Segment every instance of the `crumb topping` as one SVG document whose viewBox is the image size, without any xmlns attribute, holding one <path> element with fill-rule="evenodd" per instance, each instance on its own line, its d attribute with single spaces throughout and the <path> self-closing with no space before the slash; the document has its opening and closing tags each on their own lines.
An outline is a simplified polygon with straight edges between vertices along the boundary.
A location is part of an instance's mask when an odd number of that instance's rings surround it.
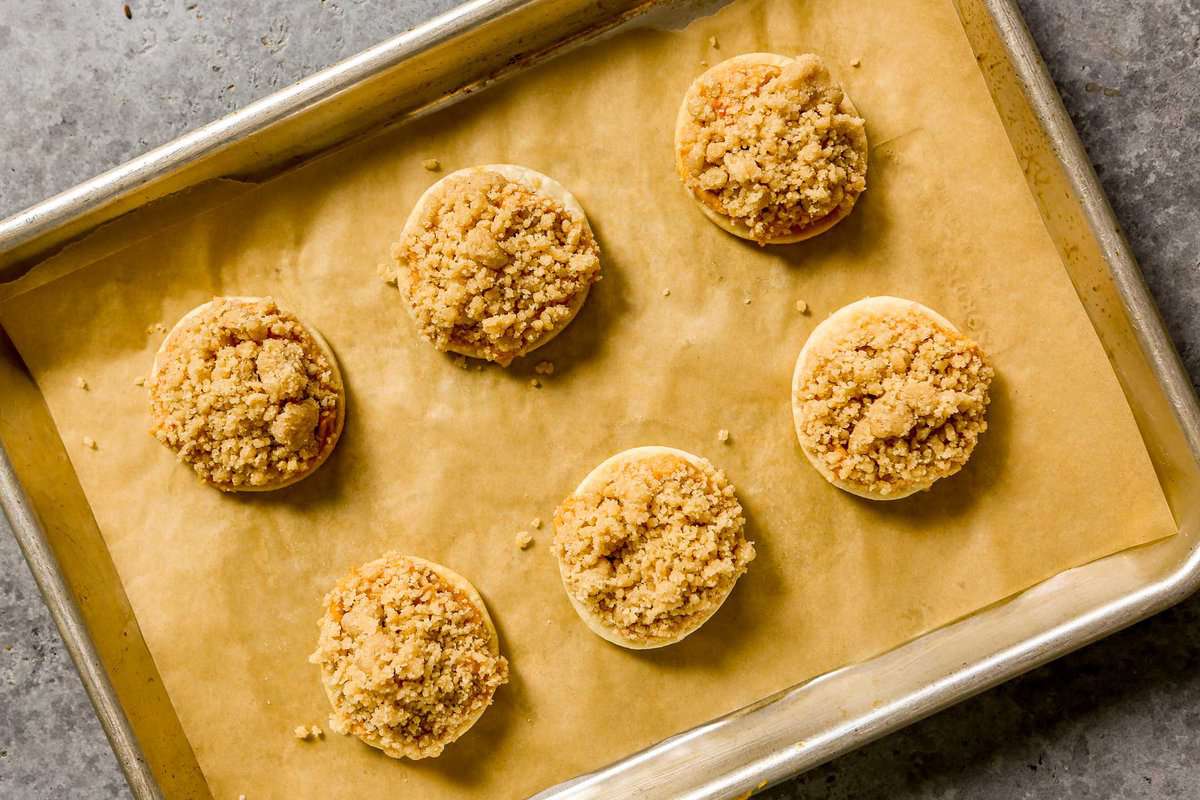
<svg viewBox="0 0 1200 800">
<path fill-rule="evenodd" d="M 334 711 L 329 723 L 336 733 L 353 735 L 395 757 L 425 758 L 439 755 L 492 700 L 495 690 L 508 680 L 508 661 L 493 651 L 493 636 L 479 608 L 465 592 L 448 582 L 431 567 L 391 553 L 351 571 L 326 596 L 318 646 L 309 660 L 319 665 Z"/>
<path fill-rule="evenodd" d="M 803 54 L 783 67 L 764 64 L 736 64 L 700 77 L 685 100 L 687 118 L 679 140 L 681 176 L 687 188 L 711 209 L 745 226 L 758 243 L 799 233 L 838 210 L 849 209 L 866 187 L 867 145 L 863 118 L 840 110 L 845 97 L 817 56 Z"/>
<path fill-rule="evenodd" d="M 916 310 L 883 313 L 842 336 L 810 358 L 796 399 L 801 407 L 800 438 L 803 446 L 840 479 L 868 493 L 884 496 L 929 485 L 962 469 L 987 426 L 986 413 L 994 371 L 977 343 Z"/>
<path fill-rule="evenodd" d="M 305 473 L 332 447 L 338 413 L 340 386 L 332 364 L 300 321 L 268 299 L 252 301 L 217 300 L 176 330 L 159 357 L 159 369 L 149 382 L 153 435 L 173 450 L 205 480 L 225 489 L 268 486 Z"/>
<path fill-rule="evenodd" d="M 433 199 L 423 205 L 418 223 L 393 251 L 400 266 L 401 288 L 423 335 L 440 350 L 459 350 L 506 365 L 516 356 L 529 350 L 570 321 L 581 297 L 600 277 L 599 249 L 586 220 L 550 197 L 493 172 L 479 172 L 447 178 Z"/>
<path fill-rule="evenodd" d="M 623 464 L 597 489 L 568 497 L 556 512 L 554 546 L 569 593 L 601 621 L 624 637 L 644 644 L 670 640 L 687 631 L 719 606 L 755 555 L 754 545 L 743 537 L 744 517 L 732 485 L 711 464 L 702 469 L 677 455 L 663 454 Z"/>
</svg>

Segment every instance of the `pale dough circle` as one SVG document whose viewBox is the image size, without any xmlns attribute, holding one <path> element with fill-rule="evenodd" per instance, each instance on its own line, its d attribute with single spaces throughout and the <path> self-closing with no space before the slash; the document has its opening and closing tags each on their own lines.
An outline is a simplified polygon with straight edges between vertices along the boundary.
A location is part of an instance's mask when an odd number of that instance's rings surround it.
<svg viewBox="0 0 1200 800">
<path fill-rule="evenodd" d="M 671 637 L 663 640 L 647 642 L 625 636 L 611 626 L 574 596 L 568 585 L 568 570 L 561 558 L 557 558 L 562 584 L 574 610 L 592 632 L 611 643 L 630 649 L 640 650 L 660 648 L 678 642 L 697 630 L 715 614 L 728 598 L 737 582 L 736 577 L 712 606 Z M 664 446 L 651 445 L 632 448 L 613 455 L 594 468 L 579 484 L 573 494 L 577 496 L 600 488 L 609 477 L 624 465 L 663 455 L 674 456 L 687 462 L 706 475 L 716 472 L 716 468 L 706 459 L 683 450 Z"/>
<path fill-rule="evenodd" d="M 584 209 L 575 196 L 557 181 L 528 167 L 510 164 L 488 164 L 459 169 L 444 176 L 424 191 L 410 213 L 402 230 L 399 242 L 403 242 L 418 230 L 427 206 L 438 198 L 448 181 L 467 176 L 484 173 L 495 173 L 536 193 L 549 197 L 582 221 L 583 226 L 594 241 L 594 235 Z M 569 325 L 584 305 L 591 288 L 590 284 L 573 298 L 568 307 L 568 316 L 555 327 L 533 342 L 524 345 L 505 359 L 491 358 L 480 348 L 464 343 L 454 343 L 447 347 L 449 351 L 475 358 L 495 361 L 505 367 L 515 358 L 524 356 L 551 341 Z M 412 279 L 406 264 L 401 261 L 397 275 L 397 284 L 405 300 L 404 304 L 415 324 L 422 324 L 408 296 L 412 288 Z"/>
<path fill-rule="evenodd" d="M 488 652 L 494 657 L 500 657 L 499 635 L 481 596 L 473 584 L 460 574 L 446 566 L 412 555 L 390 554 L 353 569 L 347 577 L 356 575 L 365 568 L 381 561 L 392 563 L 407 562 L 435 573 L 445 584 L 465 596 L 466 600 L 479 615 L 488 636 Z M 423 749 L 406 743 L 396 747 L 388 746 L 381 737 L 367 734 L 352 733 L 366 744 L 382 751 L 390 757 L 417 760 L 436 756 L 427 752 Z M 492 703 L 490 695 L 488 701 L 472 712 L 451 732 L 439 740 L 439 745 L 443 747 L 454 742 L 467 732 L 483 715 Z M 318 660 L 315 653 L 309 660 L 320 665 L 322 686 L 331 705 L 336 709 L 337 683 L 327 671 L 325 664 Z M 321 620 L 327 618 L 329 611 L 328 607 Z"/>
<path fill-rule="evenodd" d="M 924 305 L 910 300 L 889 296 L 876 296 L 864 298 L 838 309 L 812 331 L 797 357 L 792 379 L 791 399 L 794 427 L 803 452 L 811 464 L 825 479 L 838 488 L 860 497 L 876 500 L 897 500 L 927 489 L 942 476 L 937 476 L 897 492 L 883 494 L 862 489 L 852 482 L 840 479 L 832 471 L 809 446 L 802 432 L 802 425 L 804 421 L 803 406 L 799 397 L 816 353 L 833 345 L 845 335 L 880 317 L 890 315 L 900 316 L 913 313 L 923 316 L 954 333 L 962 335 L 960 329 L 939 313 Z"/>
<path fill-rule="evenodd" d="M 223 491 L 254 492 L 274 491 L 292 485 L 309 476 L 325 463 L 334 450 L 344 428 L 347 401 L 344 382 L 336 356 L 323 336 L 315 329 L 296 316 L 292 314 L 329 363 L 337 391 L 337 412 L 332 429 L 326 436 L 319 453 L 311 465 L 303 471 L 283 479 L 256 486 L 243 485 L 229 486 L 205 480 L 210 485 Z M 214 298 L 194 308 L 183 316 L 170 330 L 156 352 L 146 384 L 151 390 L 158 377 L 163 357 L 175 343 L 172 337 L 178 337 L 186 328 L 188 322 L 202 315 L 215 305 L 224 302 L 251 304 L 261 302 L 273 302 L 271 298 L 248 296 L 227 296 Z M 276 304 L 279 311 L 287 312 Z"/>
<path fill-rule="evenodd" d="M 676 118 L 674 140 L 676 170 L 686 187 L 690 173 L 685 160 L 688 149 L 685 137 L 692 123 L 688 102 L 699 90 L 702 83 L 732 73 L 745 66 L 760 65 L 784 67 L 797 59 L 772 53 L 749 53 L 732 57 L 711 67 L 694 80 L 685 94 Z M 792 234 L 772 237 L 759 241 L 747 226 L 725 214 L 715 207 L 716 202 L 704 192 L 687 191 L 709 220 L 724 230 L 738 237 L 763 244 L 790 244 L 810 239 L 827 231 L 849 216 L 858 198 L 857 194 L 817 221 Z M 856 117 L 860 116 L 849 96 L 844 93 L 837 111 Z M 865 168 L 869 153 L 865 132 L 860 146 Z"/>
</svg>

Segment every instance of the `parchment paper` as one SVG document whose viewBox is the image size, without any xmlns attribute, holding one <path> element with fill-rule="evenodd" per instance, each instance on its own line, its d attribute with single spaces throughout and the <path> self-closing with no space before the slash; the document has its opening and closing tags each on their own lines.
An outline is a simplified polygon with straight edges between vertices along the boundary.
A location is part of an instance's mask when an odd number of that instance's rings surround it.
<svg viewBox="0 0 1200 800">
<path fill-rule="evenodd" d="M 881 652 L 1071 567 L 1175 531 L 1129 409 L 1041 222 L 950 1 L 826 0 L 739 3 L 681 33 L 635 32 L 578 52 L 420 123 L 341 151 L 3 304 L 0 316 L 45 394 L 175 707 L 216 797 L 518 798 L 819 673 Z M 562 180 L 585 205 L 603 249 L 604 277 L 571 327 L 548 347 L 508 369 L 464 370 L 417 338 L 395 292 L 375 276 L 415 199 L 438 176 L 421 169 L 428 156 L 451 168 L 497 161 L 525 164 Z M 793 437 L 788 395 L 792 363 L 809 330 L 827 313 L 864 295 L 884 292 L 921 300 L 961 324 L 990 351 L 998 371 L 988 432 L 964 473 L 904 502 L 871 503 L 833 489 L 806 463 Z M 703 454 L 725 469 L 740 493 L 760 555 L 718 616 L 682 644 L 650 653 L 620 650 L 587 632 L 562 592 L 544 527 L 526 553 L 513 547 L 513 534 L 552 509 L 596 463 L 617 450 L 654 442 Z M 272 294 L 323 332 L 338 354 L 350 390 L 347 428 L 335 455 L 315 476 L 285 491 L 259 496 L 226 496 L 203 486 L 149 435 L 145 392 L 136 386 L 162 336 L 146 330 L 217 294 Z M 307 655 L 314 647 L 321 595 L 347 568 L 392 548 L 434 559 L 471 577 L 491 606 L 514 677 L 476 728 L 435 762 L 397 763 L 348 738 L 301 744 L 290 732 L 298 724 L 324 723 L 328 707 Z M 847 223 L 804 245 L 764 249 L 735 239 L 708 223 L 677 184 L 670 152 L 677 101 L 703 63 L 754 50 L 822 53 L 867 119 L 872 146 L 868 191 Z M 546 358 L 558 368 L 540 390 L 530 387 L 533 365 Z"/>
</svg>

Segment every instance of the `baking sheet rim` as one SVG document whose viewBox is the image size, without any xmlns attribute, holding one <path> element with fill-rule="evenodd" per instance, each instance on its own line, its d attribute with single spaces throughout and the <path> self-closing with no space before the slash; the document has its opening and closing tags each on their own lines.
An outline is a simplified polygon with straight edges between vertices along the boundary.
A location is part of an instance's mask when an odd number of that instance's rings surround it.
<svg viewBox="0 0 1200 800">
<path fill-rule="evenodd" d="M 1158 313 L 1062 103 L 1013 0 L 980 0 L 992 17 L 1008 56 L 1018 73 L 1024 92 L 1076 191 L 1145 356 L 1172 405 L 1194 457 L 1200 460 L 1200 408 L 1193 388 L 1159 318 Z M 798 767 L 804 769 L 862 744 L 1177 603 L 1200 588 L 1200 547 L 1195 547 L 1170 575 L 1005 651 L 1005 657 L 967 665 L 955 673 L 975 680 L 963 690 L 949 677 L 921 705 L 900 713 L 893 709 L 911 698 L 897 698 L 885 719 L 854 719 L 843 728 L 858 735 L 829 741 L 814 760 L 808 759 Z M 68 647 L 134 794 L 141 799 L 161 796 L 104 670 L 27 497 L 22 493 L 0 444 L 0 502 Z M 450 12 L 419 28 L 447 35 L 464 32 L 469 14 Z M 284 90 L 266 99 L 260 109 L 264 120 L 271 116 L 271 107 L 294 101 Z M 404 46 L 405 34 L 371 50 Z M 332 78 L 344 65 L 335 65 L 313 77 Z M 838 670 L 792 687 L 789 692 L 837 674 Z M 1022 658 L 1023 651 L 1035 651 L 1033 658 Z M 986 675 L 975 674 L 983 667 L 991 667 Z M 97 178 L 82 185 L 96 186 Z M 76 216 L 67 214 L 62 224 Z"/>
</svg>

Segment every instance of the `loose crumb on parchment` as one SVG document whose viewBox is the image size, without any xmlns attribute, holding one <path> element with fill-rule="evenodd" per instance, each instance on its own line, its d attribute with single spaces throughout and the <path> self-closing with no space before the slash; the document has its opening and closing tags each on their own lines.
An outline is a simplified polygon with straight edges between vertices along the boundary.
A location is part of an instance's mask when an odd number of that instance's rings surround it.
<svg viewBox="0 0 1200 800">
<path fill-rule="evenodd" d="M 521 550 L 525 550 L 533 543 L 533 538 L 529 531 L 521 530 L 516 533 L 514 541 L 517 548 Z"/>
<path fill-rule="evenodd" d="M 323 737 L 323 731 L 318 725 L 307 726 L 301 725 L 294 728 L 293 733 L 294 737 L 303 741 L 313 741 L 318 740 Z"/>
<path fill-rule="evenodd" d="M 322 679 L 334 710 L 329 725 L 338 734 L 353 735 L 395 757 L 421 758 L 438 756 L 491 701 L 495 690 L 508 681 L 508 661 L 494 652 L 493 635 L 480 609 L 460 587 L 452 584 L 430 566 L 394 553 L 351 570 L 325 598 L 318 647 L 309 660 L 321 667 Z"/>
<path fill-rule="evenodd" d="M 568 592 L 595 617 L 627 639 L 647 643 L 671 640 L 692 627 L 720 604 L 755 556 L 754 545 L 743 537 L 745 521 L 733 487 L 721 472 L 705 461 L 702 468 L 674 454 L 661 454 L 623 464 L 596 490 L 568 496 L 556 511 L 554 545 Z M 663 574 L 662 565 L 672 565 L 669 574 Z"/>
<path fill-rule="evenodd" d="M 866 186 L 866 137 L 863 119 L 842 109 L 844 94 L 817 56 L 803 54 L 782 67 L 770 64 L 731 64 L 723 70 L 720 65 L 696 80 L 685 99 L 686 117 L 678 132 L 679 164 L 684 184 L 705 206 L 747 228 L 750 236 L 760 243 L 797 234 L 840 209 L 851 206 Z"/>
<path fill-rule="evenodd" d="M 89 449 L 96 450 L 98 446 L 96 440 L 90 436 L 83 436 L 81 441 L 82 441 L 83 446 Z"/>
<path fill-rule="evenodd" d="M 530 526 L 536 530 L 540 529 L 543 523 L 541 517 L 536 517 L 531 521 Z"/>
<path fill-rule="evenodd" d="M 422 161 L 423 168 L 428 171 L 438 171 L 441 167 L 440 161 L 435 158 L 427 158 Z"/>
<path fill-rule="evenodd" d="M 553 375 L 555 370 L 555 366 L 552 361 L 542 361 L 537 364 L 534 369 L 535 373 L 545 376 Z"/>
<path fill-rule="evenodd" d="M 887 497 L 956 473 L 966 464 L 981 434 L 987 429 L 986 412 L 994 370 L 977 343 L 915 309 L 902 313 L 888 312 L 871 319 L 813 354 L 800 378 L 795 399 L 800 411 L 798 430 L 802 445 L 839 479 L 865 492 Z"/>
<path fill-rule="evenodd" d="M 398 276 L 395 264 L 381 263 L 377 265 L 377 274 L 384 283 L 390 286 L 396 286 L 398 282 Z"/>
<path fill-rule="evenodd" d="M 600 278 L 599 248 L 585 219 L 550 197 L 494 172 L 482 171 L 445 178 L 432 197 L 422 205 L 418 222 L 392 250 L 400 269 L 400 287 L 415 317 L 421 334 L 440 350 L 460 350 L 505 365 L 565 326 L 572 318 L 584 293 Z"/>
<path fill-rule="evenodd" d="M 723 428 L 718 430 L 716 435 L 719 442 L 724 443 L 728 443 L 730 439 L 730 432 L 726 429 Z"/>
<path fill-rule="evenodd" d="M 206 481 L 226 490 L 270 485 L 307 472 L 322 457 L 336 430 L 341 388 L 332 365 L 311 334 L 293 314 L 282 310 L 270 299 L 247 301 L 221 298 L 173 332 L 159 356 L 159 368 L 149 382 L 153 434 Z"/>
<path fill-rule="evenodd" d="M 88 381 L 84 378 L 80 376 L 75 378 L 75 386 L 79 389 L 85 391 L 89 390 L 89 385 Z"/>
<path fill-rule="evenodd" d="M 799 299 L 795 301 L 795 308 L 799 313 L 803 314 L 807 314 L 809 307 L 807 303 L 803 299 Z"/>
</svg>

